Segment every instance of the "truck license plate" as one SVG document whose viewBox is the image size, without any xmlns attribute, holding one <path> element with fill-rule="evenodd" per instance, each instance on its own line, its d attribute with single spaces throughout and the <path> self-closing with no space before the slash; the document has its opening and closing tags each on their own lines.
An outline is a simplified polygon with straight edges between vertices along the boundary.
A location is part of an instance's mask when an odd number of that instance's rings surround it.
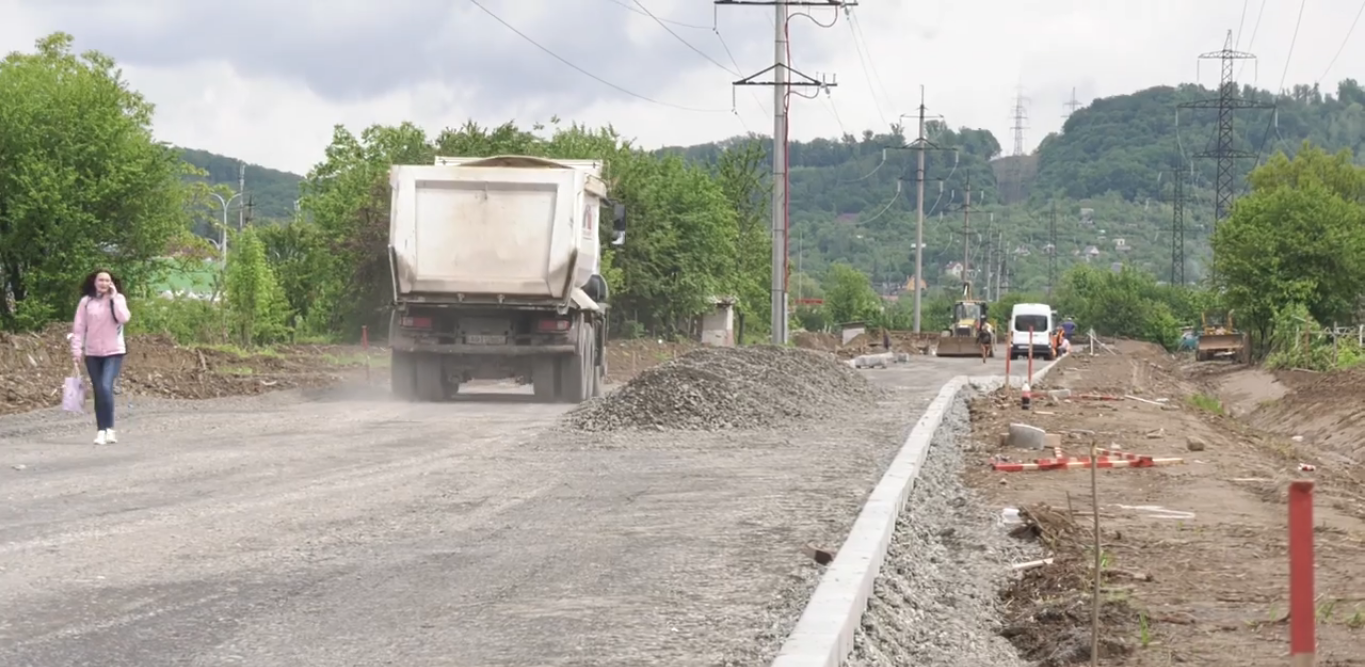
<svg viewBox="0 0 1365 667">
<path fill-rule="evenodd" d="M 467 344 L 482 345 L 498 345 L 505 344 L 506 340 L 506 336 L 500 335 L 467 335 L 466 340 Z"/>
</svg>

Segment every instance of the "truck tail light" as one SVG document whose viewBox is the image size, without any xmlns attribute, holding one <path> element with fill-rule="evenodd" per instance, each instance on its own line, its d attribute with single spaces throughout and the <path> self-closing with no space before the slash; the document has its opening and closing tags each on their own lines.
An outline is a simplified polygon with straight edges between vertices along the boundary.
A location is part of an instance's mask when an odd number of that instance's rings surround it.
<svg viewBox="0 0 1365 667">
<path fill-rule="evenodd" d="M 428 317 L 403 317 L 400 321 L 400 326 L 404 328 L 417 329 L 432 329 L 432 319 Z"/>
<path fill-rule="evenodd" d="M 537 330 L 542 333 L 559 333 L 566 332 L 570 329 L 571 321 L 567 319 L 544 319 L 537 322 Z"/>
</svg>

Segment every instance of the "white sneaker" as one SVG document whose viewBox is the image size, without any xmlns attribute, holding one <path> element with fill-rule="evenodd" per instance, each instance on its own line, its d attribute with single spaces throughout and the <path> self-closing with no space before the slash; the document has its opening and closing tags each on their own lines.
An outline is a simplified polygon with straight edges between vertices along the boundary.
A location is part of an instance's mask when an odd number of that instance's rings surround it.
<svg viewBox="0 0 1365 667">
<path fill-rule="evenodd" d="M 104 445 L 108 444 L 107 434 L 107 430 L 99 430 L 93 442 L 96 445 Z"/>
<path fill-rule="evenodd" d="M 106 433 L 106 440 L 107 444 L 117 444 L 117 439 L 116 434 L 114 429 L 107 429 L 105 433 Z"/>
</svg>

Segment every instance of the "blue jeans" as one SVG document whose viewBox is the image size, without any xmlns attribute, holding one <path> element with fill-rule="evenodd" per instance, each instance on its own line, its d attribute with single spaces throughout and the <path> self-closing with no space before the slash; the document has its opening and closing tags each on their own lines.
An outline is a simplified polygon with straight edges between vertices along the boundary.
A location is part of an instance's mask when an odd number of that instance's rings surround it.
<svg viewBox="0 0 1365 667">
<path fill-rule="evenodd" d="M 115 425 L 114 410 L 114 384 L 120 372 L 124 356 L 123 354 L 105 356 L 85 356 L 86 368 L 93 386 L 94 402 L 98 430 L 113 429 Z"/>
</svg>

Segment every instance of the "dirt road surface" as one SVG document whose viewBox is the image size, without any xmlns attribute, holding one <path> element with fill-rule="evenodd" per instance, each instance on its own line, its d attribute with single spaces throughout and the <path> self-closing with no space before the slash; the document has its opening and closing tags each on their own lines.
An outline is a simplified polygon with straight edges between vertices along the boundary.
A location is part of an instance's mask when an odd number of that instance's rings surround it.
<svg viewBox="0 0 1365 667">
<path fill-rule="evenodd" d="M 1016 507 L 1036 515 L 1031 520 L 1054 564 L 1029 570 L 1006 596 L 1010 613 L 1004 631 L 1028 658 L 1044 666 L 1089 663 L 1093 501 L 1099 505 L 1103 583 L 1102 663 L 1143 667 L 1188 664 L 1212 667 L 1285 664 L 1288 647 L 1287 485 L 1292 478 L 1311 477 L 1317 481 L 1316 506 L 1318 665 L 1365 665 L 1360 648 L 1365 616 L 1365 496 L 1357 464 L 1362 453 L 1352 417 L 1360 412 L 1358 376 L 1325 377 L 1296 391 L 1292 381 L 1259 370 L 1177 359 L 1150 345 L 1120 341 L 1117 354 L 1075 355 L 1052 372 L 1044 387 L 1071 389 L 1072 396 L 1054 401 L 1040 395 L 1031 411 L 1020 410 L 1017 396 L 984 398 L 973 405 L 974 435 L 966 480 L 997 508 Z M 1097 497 L 1091 495 L 1089 470 L 996 472 L 986 465 L 997 455 L 1019 463 L 1053 456 L 1053 451 L 1025 451 L 1004 446 L 998 439 L 1012 421 L 1027 423 L 1061 435 L 1063 456 L 1088 456 L 1092 444 L 1142 455 L 1183 459 L 1183 464 L 1144 469 L 1100 470 Z M 1299 471 L 1300 463 L 1317 466 L 1314 472 Z"/>
<path fill-rule="evenodd" d="M 762 665 L 772 658 L 820 574 L 800 548 L 809 542 L 838 546 L 872 485 L 938 387 L 953 375 L 982 368 L 969 360 L 921 358 L 867 376 L 894 389 L 890 399 L 844 419 L 760 432 L 591 435 L 565 432 L 554 425 L 566 407 L 529 403 L 524 388 L 504 387 L 442 405 L 393 403 L 380 389 L 314 390 L 200 401 L 135 398 L 124 402 L 118 446 L 91 447 L 88 419 L 49 410 L 0 418 L 0 666 L 23 667 L 88 664 L 104 667 L 422 665 Z"/>
</svg>

